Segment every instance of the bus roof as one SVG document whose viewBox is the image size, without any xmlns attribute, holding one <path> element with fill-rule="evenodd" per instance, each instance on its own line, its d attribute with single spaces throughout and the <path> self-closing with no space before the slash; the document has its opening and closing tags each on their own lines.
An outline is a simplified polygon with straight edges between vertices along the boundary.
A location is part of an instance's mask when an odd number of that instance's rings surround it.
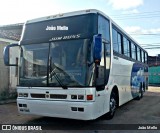
<svg viewBox="0 0 160 133">
<path fill-rule="evenodd" d="M 140 47 L 146 52 L 148 52 L 142 48 L 137 41 L 136 41 L 126 32 L 119 26 L 108 16 L 104 13 L 96 9 L 86 9 L 88 10 L 83 10 L 70 12 L 66 13 L 61 13 L 54 15 L 52 15 L 44 17 L 34 19 L 30 20 L 27 21 L 26 24 L 39 22 L 43 21 L 52 20 L 54 19 L 67 17 L 79 15 L 87 14 L 91 13 L 100 14 L 110 20 L 111 23 L 113 24 L 127 36 Z"/>
<path fill-rule="evenodd" d="M 106 15 L 102 12 L 96 9 L 86 9 L 88 10 L 83 10 L 70 12 L 66 13 L 61 13 L 54 15 L 47 16 L 43 17 L 30 20 L 29 20 L 25 23 L 29 24 L 27 23 L 33 23 L 43 21 L 55 19 L 60 18 L 72 16 L 80 15 L 92 13 L 97 13 L 101 14 L 107 18 L 110 19 L 109 16 Z"/>
</svg>

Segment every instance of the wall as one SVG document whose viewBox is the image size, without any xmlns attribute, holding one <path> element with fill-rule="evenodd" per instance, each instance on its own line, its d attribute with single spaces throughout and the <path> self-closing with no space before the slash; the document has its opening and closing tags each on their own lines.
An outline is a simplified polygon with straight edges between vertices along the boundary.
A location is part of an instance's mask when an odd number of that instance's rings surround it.
<svg viewBox="0 0 160 133">
<path fill-rule="evenodd" d="M 7 96 L 9 91 L 9 67 L 7 67 L 4 65 L 3 58 L 3 50 L 6 45 L 9 45 L 7 44 L 9 43 L 5 42 L 0 41 L 0 99 L 1 99 Z"/>
<path fill-rule="evenodd" d="M 151 66 L 153 67 L 149 67 L 149 84 L 153 84 L 160 85 L 160 66 Z"/>
<path fill-rule="evenodd" d="M 16 87 L 18 79 L 18 75 L 16 75 L 16 67 L 12 66 L 13 67 L 8 67 L 4 65 L 3 56 L 3 51 L 4 47 L 10 44 L 11 43 L 17 43 L 17 41 L 9 40 L 0 38 L 0 100 L 3 100 L 9 98 L 14 98 L 16 95 Z M 10 59 L 11 61 L 15 61 L 16 57 L 18 57 L 19 53 L 19 50 L 17 49 L 13 49 L 12 51 L 11 49 L 10 55 Z"/>
</svg>

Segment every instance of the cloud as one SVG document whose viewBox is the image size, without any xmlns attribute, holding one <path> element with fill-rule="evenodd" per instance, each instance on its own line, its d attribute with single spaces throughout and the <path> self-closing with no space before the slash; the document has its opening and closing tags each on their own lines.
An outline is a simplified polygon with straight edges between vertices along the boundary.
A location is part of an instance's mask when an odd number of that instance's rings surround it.
<svg viewBox="0 0 160 133">
<path fill-rule="evenodd" d="M 138 14 L 140 12 L 136 9 L 132 9 L 134 10 L 126 10 L 121 13 L 123 14 Z"/>
<path fill-rule="evenodd" d="M 141 32 L 142 28 L 141 30 L 141 27 L 137 26 L 126 26 L 128 27 L 124 28 L 126 32 L 131 33 L 136 33 Z"/>
<path fill-rule="evenodd" d="M 0 15 L 0 24 L 4 25 L 14 23 L 18 23 L 25 22 L 27 20 L 44 16 L 46 16 L 59 13 L 64 8 L 58 8 L 59 6 L 57 1 L 47 0 L 43 1 L 33 0 L 13 0 L 6 0 L 1 2 Z"/>
<path fill-rule="evenodd" d="M 160 28 L 157 28 L 153 29 L 155 28 L 149 29 L 144 29 L 138 26 L 129 26 L 125 28 L 124 28 L 127 33 L 132 34 L 160 34 Z"/>
<path fill-rule="evenodd" d="M 138 7 L 138 6 L 143 5 L 143 0 L 109 0 L 109 3 L 113 8 L 117 10 L 122 10 L 120 9 L 125 10 Z"/>
</svg>

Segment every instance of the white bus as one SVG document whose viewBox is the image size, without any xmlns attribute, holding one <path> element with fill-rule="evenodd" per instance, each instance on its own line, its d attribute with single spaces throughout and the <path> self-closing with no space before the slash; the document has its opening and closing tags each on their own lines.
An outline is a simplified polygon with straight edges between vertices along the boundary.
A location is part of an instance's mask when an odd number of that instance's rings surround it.
<svg viewBox="0 0 160 133">
<path fill-rule="evenodd" d="M 24 26 L 22 36 L 20 42 L 17 44 L 8 45 L 4 50 L 4 61 L 7 66 L 17 66 L 19 69 L 19 82 L 17 86 L 17 91 L 18 95 L 17 100 L 18 111 L 23 114 L 31 114 L 45 116 L 74 119 L 87 120 L 95 119 L 103 115 L 107 118 L 111 118 L 113 117 L 118 106 L 120 106 L 129 101 L 135 98 L 139 99 L 143 97 L 143 92 L 147 89 L 148 83 L 148 79 L 147 52 L 142 48 L 124 31 L 107 16 L 98 10 L 90 9 L 92 10 L 79 11 L 40 18 L 27 21 Z M 20 56 L 18 61 L 11 63 L 9 55 L 10 48 L 13 48 L 18 46 L 20 50 Z"/>
</svg>

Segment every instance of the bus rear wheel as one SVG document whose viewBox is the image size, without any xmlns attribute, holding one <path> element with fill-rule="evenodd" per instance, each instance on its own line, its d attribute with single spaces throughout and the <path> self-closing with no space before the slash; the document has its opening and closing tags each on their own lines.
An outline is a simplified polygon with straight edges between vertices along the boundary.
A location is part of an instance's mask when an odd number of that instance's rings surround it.
<svg viewBox="0 0 160 133">
<path fill-rule="evenodd" d="M 138 96 L 137 95 L 136 100 L 140 100 L 143 96 L 144 89 L 142 83 L 141 84 L 139 89 Z"/>
</svg>

